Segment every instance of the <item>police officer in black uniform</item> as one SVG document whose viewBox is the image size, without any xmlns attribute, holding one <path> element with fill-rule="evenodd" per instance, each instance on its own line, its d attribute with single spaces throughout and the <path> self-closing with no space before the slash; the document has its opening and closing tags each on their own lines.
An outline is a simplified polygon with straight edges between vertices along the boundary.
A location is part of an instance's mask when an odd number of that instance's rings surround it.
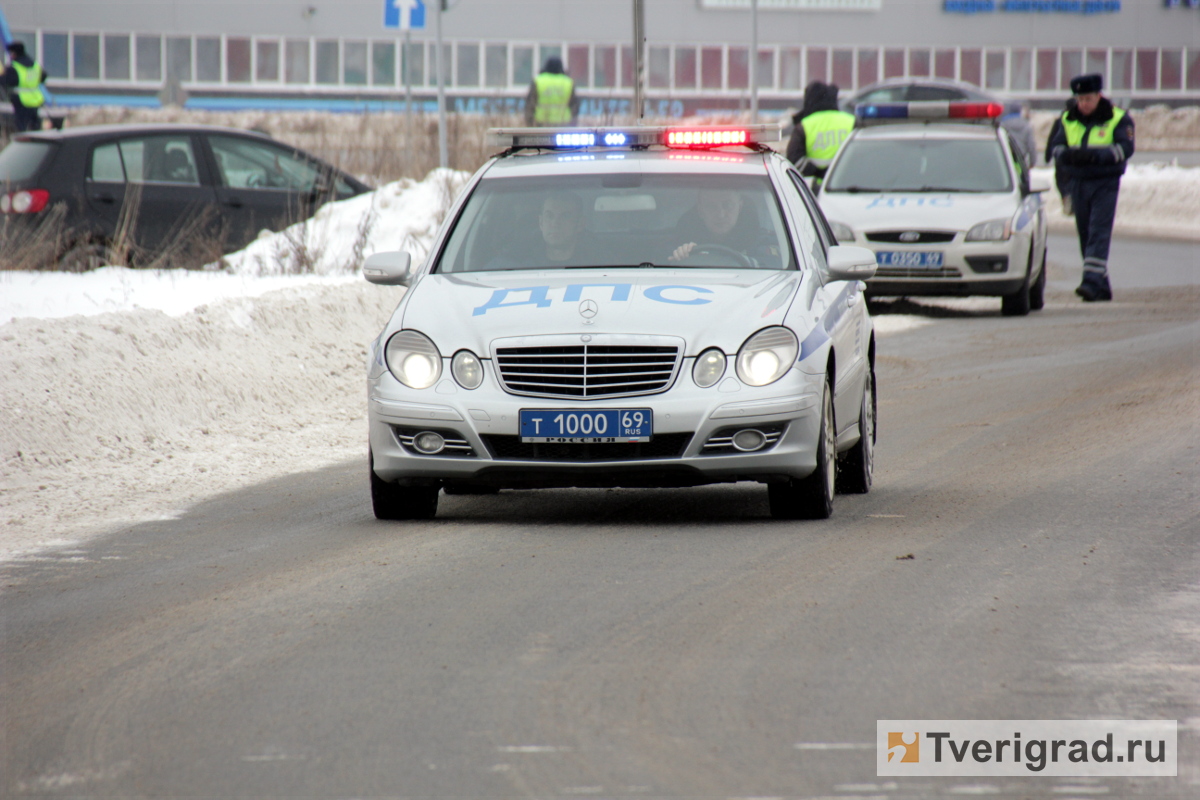
<svg viewBox="0 0 1200 800">
<path fill-rule="evenodd" d="M 1101 95 L 1103 77 L 1097 73 L 1074 77 L 1070 83 L 1073 96 L 1067 103 L 1065 111 L 1052 127 L 1046 150 L 1046 161 L 1055 163 L 1060 189 L 1072 204 L 1084 263 L 1083 280 L 1075 292 L 1087 302 L 1112 300 L 1112 294 L 1107 272 L 1107 262 L 1121 176 L 1125 172 L 1126 161 L 1134 154 L 1134 123 L 1129 114 Z"/>
</svg>

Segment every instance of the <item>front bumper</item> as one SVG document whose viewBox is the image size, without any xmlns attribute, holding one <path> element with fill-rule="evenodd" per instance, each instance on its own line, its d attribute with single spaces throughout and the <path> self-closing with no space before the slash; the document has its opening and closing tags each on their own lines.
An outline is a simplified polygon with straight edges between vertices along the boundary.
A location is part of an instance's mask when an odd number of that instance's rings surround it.
<svg viewBox="0 0 1200 800">
<path fill-rule="evenodd" d="M 796 368 L 768 387 L 748 387 L 729 374 L 716 386 L 703 390 L 691 383 L 690 369 L 681 370 L 672 387 L 663 393 L 615 399 L 586 401 L 517 396 L 505 393 L 496 382 L 490 361 L 485 361 L 485 381 L 478 390 L 464 390 L 447 377 L 428 390 L 412 390 L 402 385 L 387 371 L 368 381 L 369 436 L 375 474 L 385 481 L 411 485 L 472 484 L 505 488 L 689 486 L 746 480 L 766 482 L 808 476 L 815 468 L 823 375 L 808 375 Z M 575 410 L 606 408 L 652 408 L 654 415 L 654 437 L 648 444 L 531 445 L 519 442 L 519 411 L 523 408 L 560 408 Z M 714 443 L 745 427 L 762 430 L 772 441 L 759 451 L 744 452 Z M 437 432 L 457 446 L 435 455 L 419 454 L 411 444 L 411 436 L 425 430 Z"/>
<path fill-rule="evenodd" d="M 1007 242 L 963 242 L 963 233 L 958 233 L 953 241 L 944 244 L 912 245 L 866 241 L 859 234 L 853 243 L 877 251 L 911 253 L 936 251 L 942 253 L 942 267 L 933 269 L 900 267 L 880 265 L 874 277 L 867 281 L 867 295 L 872 296 L 1004 296 L 1020 291 L 1026 280 L 1030 240 L 1028 235 L 1014 234 Z"/>
</svg>

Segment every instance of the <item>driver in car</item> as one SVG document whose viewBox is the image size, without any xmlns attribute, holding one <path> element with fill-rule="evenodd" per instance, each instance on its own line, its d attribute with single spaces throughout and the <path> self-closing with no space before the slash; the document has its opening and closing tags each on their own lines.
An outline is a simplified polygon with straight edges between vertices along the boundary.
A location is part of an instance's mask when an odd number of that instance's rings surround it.
<svg viewBox="0 0 1200 800">
<path fill-rule="evenodd" d="M 744 199 L 739 191 L 728 189 L 703 189 L 698 192 L 696 205 L 684 214 L 675 228 L 675 241 L 682 241 L 667 259 L 671 262 L 682 262 L 694 256 L 726 254 L 721 262 L 733 260 L 746 265 L 756 265 L 755 256 L 778 255 L 778 249 L 769 233 L 758 225 L 754 214 L 744 207 Z"/>
</svg>

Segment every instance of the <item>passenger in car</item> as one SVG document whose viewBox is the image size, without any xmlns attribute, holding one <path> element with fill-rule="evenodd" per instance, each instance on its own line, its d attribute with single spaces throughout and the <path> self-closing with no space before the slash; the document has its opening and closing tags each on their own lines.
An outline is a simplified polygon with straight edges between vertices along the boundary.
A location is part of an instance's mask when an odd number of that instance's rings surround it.
<svg viewBox="0 0 1200 800">
<path fill-rule="evenodd" d="M 510 250 L 502 252 L 488 262 L 485 269 L 512 269 L 566 266 L 585 266 L 594 262 L 596 255 L 595 241 L 587 229 L 583 200 L 574 192 L 554 192 L 544 196 L 537 218 L 537 235 L 531 243 L 528 237 Z"/>
</svg>

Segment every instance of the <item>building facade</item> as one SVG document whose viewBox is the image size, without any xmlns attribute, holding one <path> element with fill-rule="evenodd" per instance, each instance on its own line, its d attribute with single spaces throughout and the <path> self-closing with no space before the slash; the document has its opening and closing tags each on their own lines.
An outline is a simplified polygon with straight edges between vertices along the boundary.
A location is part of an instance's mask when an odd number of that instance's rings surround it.
<svg viewBox="0 0 1200 800">
<path fill-rule="evenodd" d="M 343 1 L 195 0 L 4 0 L 12 34 L 36 52 L 52 78 L 49 86 L 63 104 L 106 101 L 150 105 L 172 98 L 194 107 L 225 108 L 247 107 L 369 109 L 431 108 L 438 79 L 433 7 L 413 0 Z M 1107 92 L 1131 105 L 1200 103 L 1200 0 L 758 0 L 756 65 L 760 106 L 765 110 L 795 106 L 806 83 L 820 78 L 848 92 L 885 78 L 935 76 L 961 80 L 1043 105 L 1060 104 L 1071 76 L 1088 70 L 1105 74 Z M 548 55 L 560 55 L 584 99 L 583 115 L 602 116 L 629 114 L 633 82 L 632 2 L 625 0 L 452 0 L 442 15 L 443 51 L 441 62 L 451 109 L 518 111 L 533 74 Z M 646 0 L 645 93 L 652 115 L 676 116 L 743 108 L 748 104 L 753 34 L 750 0 Z M 404 18 L 425 26 L 406 32 L 384 24 Z"/>
</svg>

